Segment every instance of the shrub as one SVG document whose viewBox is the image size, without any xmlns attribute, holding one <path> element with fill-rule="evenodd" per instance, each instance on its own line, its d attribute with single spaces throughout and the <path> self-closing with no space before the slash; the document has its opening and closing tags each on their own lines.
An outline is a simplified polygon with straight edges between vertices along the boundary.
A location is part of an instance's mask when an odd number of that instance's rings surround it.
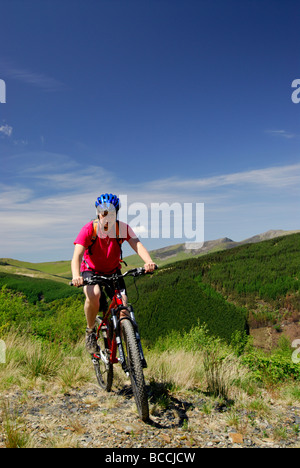
<svg viewBox="0 0 300 468">
<path fill-rule="evenodd" d="M 287 380 L 300 380 L 300 365 L 292 362 L 291 355 L 277 354 L 273 354 L 269 355 L 253 351 L 251 353 L 243 355 L 241 358 L 242 363 L 249 366 L 257 380 L 261 382 L 268 382 L 273 384 Z"/>
</svg>

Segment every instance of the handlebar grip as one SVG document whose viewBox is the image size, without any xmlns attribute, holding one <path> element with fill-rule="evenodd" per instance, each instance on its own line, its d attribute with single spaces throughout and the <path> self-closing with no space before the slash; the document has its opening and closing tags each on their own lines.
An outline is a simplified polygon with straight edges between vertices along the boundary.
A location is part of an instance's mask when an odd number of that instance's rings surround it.
<svg viewBox="0 0 300 468">
<path fill-rule="evenodd" d="M 142 267 L 138 270 L 140 270 L 140 272 L 145 274 L 146 272 L 146 271 L 144 267 Z M 157 270 L 158 269 L 158 265 L 155 264 L 154 270 Z M 151 273 L 153 273 L 152 271 Z"/>
<path fill-rule="evenodd" d="M 77 286 L 80 287 L 82 287 L 87 284 L 89 284 L 84 280 L 82 285 Z M 69 286 L 71 286 L 75 287 L 75 286 L 72 281 L 70 283 L 69 281 Z"/>
</svg>

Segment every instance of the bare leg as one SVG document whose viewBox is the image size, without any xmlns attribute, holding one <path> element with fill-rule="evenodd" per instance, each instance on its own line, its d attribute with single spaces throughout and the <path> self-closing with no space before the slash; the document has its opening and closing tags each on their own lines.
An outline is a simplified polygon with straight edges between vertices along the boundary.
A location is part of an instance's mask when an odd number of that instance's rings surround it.
<svg viewBox="0 0 300 468">
<path fill-rule="evenodd" d="M 122 298 L 123 304 L 126 308 L 128 304 L 128 299 L 126 295 L 124 294 L 122 294 Z M 120 317 L 122 317 L 129 316 L 129 314 L 127 310 L 125 309 L 120 312 Z"/>
<path fill-rule="evenodd" d="M 89 329 L 93 329 L 95 325 L 95 321 L 97 314 L 98 316 L 99 309 L 100 297 L 101 295 L 99 286 L 97 285 L 89 286 L 89 285 L 84 287 L 84 292 L 86 296 L 86 300 L 85 302 L 84 309 L 86 317 L 87 322 L 87 326 Z"/>
</svg>

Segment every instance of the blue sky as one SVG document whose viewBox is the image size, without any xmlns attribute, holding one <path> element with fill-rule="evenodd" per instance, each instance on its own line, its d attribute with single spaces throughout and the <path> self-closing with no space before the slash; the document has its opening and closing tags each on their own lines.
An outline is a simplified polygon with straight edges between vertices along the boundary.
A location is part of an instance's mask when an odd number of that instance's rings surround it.
<svg viewBox="0 0 300 468">
<path fill-rule="evenodd" d="M 94 200 L 104 191 L 128 195 L 129 203 L 205 203 L 205 241 L 226 236 L 239 241 L 270 229 L 299 229 L 300 143 L 300 105 L 292 102 L 292 81 L 300 78 L 299 1 L 295 0 L 100 0 L 0 0 L 0 78 L 6 82 L 6 104 L 0 104 L 0 231 L 1 241 L 0 256 L 33 261 L 71 259 L 74 239 L 82 225 L 94 217 Z M 178 242 L 178 239 L 152 239 L 148 237 L 143 243 L 150 249 Z"/>
</svg>

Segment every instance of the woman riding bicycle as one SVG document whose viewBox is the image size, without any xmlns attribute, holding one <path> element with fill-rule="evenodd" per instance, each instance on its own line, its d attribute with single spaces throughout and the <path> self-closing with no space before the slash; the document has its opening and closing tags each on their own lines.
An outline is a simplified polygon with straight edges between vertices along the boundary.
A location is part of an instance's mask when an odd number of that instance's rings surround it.
<svg viewBox="0 0 300 468">
<path fill-rule="evenodd" d="M 152 260 L 150 254 L 132 230 L 127 224 L 117 220 L 117 216 L 120 206 L 120 199 L 115 195 L 106 193 L 97 198 L 95 203 L 97 219 L 89 222 L 82 229 L 74 242 L 75 246 L 71 264 L 72 272 L 72 281 L 73 285 L 78 287 L 83 285 L 84 280 L 94 274 L 107 275 L 120 271 L 121 266 L 120 262 L 121 244 L 126 240 L 145 263 L 144 267 L 146 271 L 150 273 L 154 271 L 156 265 Z M 95 325 L 96 317 L 99 311 L 101 292 L 99 285 L 84 285 L 84 291 L 86 298 L 84 308 L 87 321 L 86 336 L 86 345 L 88 352 L 92 354 L 97 352 L 97 345 Z M 123 282 L 122 293 L 123 304 L 127 305 L 127 300 L 125 284 Z"/>
</svg>

